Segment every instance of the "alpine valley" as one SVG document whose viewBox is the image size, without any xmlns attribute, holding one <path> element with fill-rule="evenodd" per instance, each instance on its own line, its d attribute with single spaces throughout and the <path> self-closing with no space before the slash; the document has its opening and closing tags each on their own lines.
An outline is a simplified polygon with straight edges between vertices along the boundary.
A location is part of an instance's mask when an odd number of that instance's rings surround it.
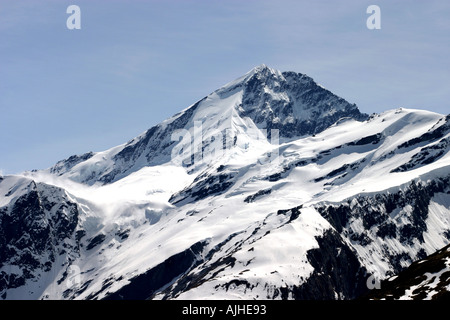
<svg viewBox="0 0 450 320">
<path fill-rule="evenodd" d="M 105 151 L 72 156 L 47 169 L 0 177 L 0 299 L 353 299 L 367 295 L 373 280 L 381 282 L 398 274 L 417 261 L 438 252 L 450 243 L 450 115 L 403 108 L 370 115 L 361 113 L 357 107 L 327 90 L 305 74 L 278 71 L 261 65 L 126 143 Z M 437 275 L 448 275 L 449 264 L 443 262 Z M 439 286 L 439 292 L 450 291 L 450 285 L 446 282 Z M 432 290 L 420 296 L 433 299 Z"/>
</svg>

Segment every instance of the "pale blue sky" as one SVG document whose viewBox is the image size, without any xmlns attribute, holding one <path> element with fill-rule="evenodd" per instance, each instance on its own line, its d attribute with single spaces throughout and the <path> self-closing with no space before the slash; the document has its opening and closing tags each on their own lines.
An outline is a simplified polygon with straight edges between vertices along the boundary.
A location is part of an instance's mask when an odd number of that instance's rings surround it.
<svg viewBox="0 0 450 320">
<path fill-rule="evenodd" d="M 137 1 L 60 0 L 44 1 L 0 0 L 0 169 L 4 174 L 48 167 L 73 154 L 104 150 L 127 141 L 261 63 L 280 70 L 305 73 L 333 92 L 353 103 L 366 113 L 379 112 L 398 107 L 421 108 L 445 114 L 450 113 L 450 1 L 395 1 L 327 0 L 307 1 L 269 0 Z M 366 9 L 371 3 L 381 7 L 381 30 L 368 30 Z M 81 30 L 68 30 L 66 8 L 73 3 L 81 8 Z"/>
</svg>

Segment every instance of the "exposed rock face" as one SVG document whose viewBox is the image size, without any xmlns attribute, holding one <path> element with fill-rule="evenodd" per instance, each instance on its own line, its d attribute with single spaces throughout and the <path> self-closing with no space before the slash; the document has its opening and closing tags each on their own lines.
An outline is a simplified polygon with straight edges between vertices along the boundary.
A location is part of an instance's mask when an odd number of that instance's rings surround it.
<svg viewBox="0 0 450 320">
<path fill-rule="evenodd" d="M 358 248 L 370 249 L 372 255 L 377 254 L 382 257 L 385 265 L 385 271 L 387 275 L 397 274 L 407 265 L 418 259 L 422 259 L 427 255 L 424 249 L 425 243 L 424 234 L 430 229 L 438 227 L 430 223 L 429 216 L 431 202 L 450 193 L 450 176 L 430 181 L 427 183 L 414 181 L 403 188 L 396 191 L 371 195 L 361 195 L 348 199 L 344 203 L 321 206 L 317 209 L 333 226 L 344 238 Z M 448 225 L 439 230 L 440 236 L 449 241 L 450 229 Z M 399 246 L 394 248 L 388 244 L 394 240 Z"/>
<path fill-rule="evenodd" d="M 288 290 L 281 289 L 283 299 L 291 298 L 299 300 L 322 300 L 353 299 L 368 291 L 366 283 L 368 276 L 367 271 L 363 265 L 359 262 L 357 254 L 354 250 L 345 243 L 338 233 L 333 230 L 329 230 L 323 236 L 318 238 L 319 248 L 308 251 L 308 260 L 314 268 L 314 272 L 308 279 L 305 284 Z"/>
<path fill-rule="evenodd" d="M 78 221 L 79 212 L 77 204 L 69 200 L 64 190 L 30 180 L 23 194 L 6 206 L 0 208 L 0 292 L 20 287 L 28 280 L 38 281 L 41 275 L 49 272 L 54 268 L 67 267 L 76 256 L 79 248 L 74 236 Z M 57 260 L 61 265 L 55 266 Z M 5 292 L 3 298 L 7 298 Z"/>
<path fill-rule="evenodd" d="M 324 130 L 342 118 L 350 118 L 362 121 L 368 118 L 367 114 L 362 114 L 357 107 L 320 86 L 311 78 L 303 74 L 292 72 L 286 72 L 280 73 L 263 66 L 245 82 L 242 103 L 239 109 L 242 117 L 250 117 L 257 126 L 267 130 L 278 129 L 280 137 L 289 138 L 318 133 Z"/>
</svg>

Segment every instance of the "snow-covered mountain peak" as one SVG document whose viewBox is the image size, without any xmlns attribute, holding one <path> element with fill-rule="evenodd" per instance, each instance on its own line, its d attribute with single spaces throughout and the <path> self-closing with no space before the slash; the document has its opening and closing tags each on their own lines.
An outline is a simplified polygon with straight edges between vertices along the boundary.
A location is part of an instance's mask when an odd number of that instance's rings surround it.
<svg viewBox="0 0 450 320">
<path fill-rule="evenodd" d="M 301 73 L 289 72 L 279 72 L 263 65 L 252 70 L 245 80 L 242 103 L 239 110 L 242 117 L 250 117 L 259 128 L 269 129 L 278 129 L 282 138 L 293 138 L 313 134 L 323 131 L 341 118 L 348 117 L 357 120 L 367 120 L 367 115 L 361 113 L 356 106 L 337 96 L 316 83 L 313 79 Z"/>
<path fill-rule="evenodd" d="M 79 156 L 73 156 L 58 163 L 47 171 L 57 175 L 63 175 L 75 181 L 91 184 L 98 183 L 109 183 L 122 178 L 146 166 L 153 166 L 171 162 L 187 167 L 191 171 L 204 167 L 206 161 L 217 160 L 217 150 L 221 156 L 233 157 L 233 152 L 241 153 L 265 143 L 272 143 L 272 132 L 282 141 L 292 140 L 298 137 L 321 132 L 342 118 L 351 118 L 357 120 L 365 120 L 367 116 L 360 113 L 356 106 L 333 94 L 317 84 L 310 78 L 302 74 L 291 72 L 283 72 L 261 65 L 254 68 L 241 77 L 227 84 L 170 118 L 151 128 L 139 136 L 122 145 L 100 153 L 89 153 Z"/>
<path fill-rule="evenodd" d="M 254 76 L 261 78 L 266 78 L 270 76 L 281 76 L 282 72 L 276 69 L 271 68 L 264 64 L 260 64 L 249 71 L 245 76 L 247 80 Z"/>
<path fill-rule="evenodd" d="M 357 107 L 325 89 L 308 76 L 293 72 L 280 72 L 261 65 L 126 143 L 102 152 L 90 152 L 60 161 L 50 169 L 13 176 L 0 177 L 0 298 L 85 299 L 216 298 L 291 299 L 348 299 L 368 291 L 367 280 L 376 275 L 381 279 L 396 273 L 412 262 L 446 245 L 450 239 L 450 117 L 419 110 L 399 109 L 369 116 L 360 113 Z"/>
<path fill-rule="evenodd" d="M 226 97 L 232 93 L 238 91 L 243 91 L 248 84 L 250 82 L 254 79 L 258 79 L 260 81 L 259 85 L 265 86 L 275 78 L 282 77 L 282 73 L 278 70 L 268 67 L 264 63 L 253 68 L 241 76 L 232 81 L 229 82 L 220 88 L 214 91 L 211 95 L 217 95 L 221 97 Z"/>
</svg>

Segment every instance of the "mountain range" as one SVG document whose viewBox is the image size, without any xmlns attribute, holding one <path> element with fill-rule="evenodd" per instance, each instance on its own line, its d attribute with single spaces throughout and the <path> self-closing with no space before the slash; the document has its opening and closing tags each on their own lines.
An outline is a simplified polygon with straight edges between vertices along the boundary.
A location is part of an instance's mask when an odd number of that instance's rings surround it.
<svg viewBox="0 0 450 320">
<path fill-rule="evenodd" d="M 353 299 L 366 296 L 419 260 L 425 259 L 450 243 L 450 116 L 427 111 L 401 108 L 369 115 L 360 112 L 357 106 L 332 93 L 304 74 L 280 71 L 260 65 L 126 143 L 102 152 L 89 152 L 62 160 L 49 168 L 0 177 L 0 299 Z M 449 291 L 449 284 L 439 286 Z"/>
</svg>

